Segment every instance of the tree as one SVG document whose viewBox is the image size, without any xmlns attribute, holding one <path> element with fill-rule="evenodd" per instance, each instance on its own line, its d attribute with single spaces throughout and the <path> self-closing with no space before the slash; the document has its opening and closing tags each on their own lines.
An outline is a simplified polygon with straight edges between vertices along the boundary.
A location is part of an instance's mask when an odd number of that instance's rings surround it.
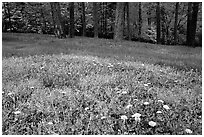
<svg viewBox="0 0 204 137">
<path fill-rule="evenodd" d="M 74 36 L 75 27 L 74 22 L 74 2 L 70 2 L 69 5 L 70 19 L 70 38 L 73 38 Z"/>
<path fill-rule="evenodd" d="M 93 11 L 94 25 L 94 37 L 97 37 L 98 39 L 98 3 L 97 2 L 93 2 Z"/>
<path fill-rule="evenodd" d="M 161 36 L 160 24 L 161 26 L 160 22 L 161 18 L 160 20 L 160 4 L 161 3 L 157 2 L 156 13 L 156 21 L 157 25 L 156 23 L 157 27 L 157 44 L 160 44 L 161 43 L 161 39 L 160 36 L 161 38 L 160 34 Z"/>
<path fill-rule="evenodd" d="M 55 31 L 54 29 L 54 31 L 55 35 L 59 38 L 65 38 L 66 36 L 64 32 L 64 28 L 62 22 L 61 17 L 60 4 L 57 2 L 50 2 L 52 14 L 54 26 Z"/>
<path fill-rule="evenodd" d="M 177 26 L 178 20 L 178 12 L 179 6 L 179 2 L 176 2 L 175 9 L 175 16 L 174 29 L 174 44 L 177 44 L 177 31 L 178 29 L 177 30 L 178 26 L 177 28 L 178 24 Z"/>
<path fill-rule="evenodd" d="M 129 41 L 131 38 L 130 24 L 129 11 L 129 2 L 126 2 L 126 7 L 127 21 L 127 37 Z"/>
<path fill-rule="evenodd" d="M 139 18 L 139 28 L 138 33 L 139 41 L 141 39 L 141 35 L 142 25 L 142 6 L 140 1 L 139 3 L 139 14 L 138 12 Z"/>
<path fill-rule="evenodd" d="M 82 36 L 85 36 L 86 31 L 86 27 L 85 16 L 85 3 L 83 2 L 81 2 L 82 10 Z"/>
<path fill-rule="evenodd" d="M 117 2 L 116 7 L 115 22 L 114 36 L 114 40 L 119 41 L 123 39 L 123 30 L 124 26 L 123 28 L 124 16 L 124 7 L 125 3 L 123 2 Z"/>
<path fill-rule="evenodd" d="M 189 2 L 188 5 L 188 11 L 187 26 L 187 45 L 189 46 L 193 46 L 194 48 L 195 44 L 195 39 L 196 29 L 197 23 L 197 19 L 199 4 L 198 2 L 192 2 L 194 3 Z"/>
</svg>

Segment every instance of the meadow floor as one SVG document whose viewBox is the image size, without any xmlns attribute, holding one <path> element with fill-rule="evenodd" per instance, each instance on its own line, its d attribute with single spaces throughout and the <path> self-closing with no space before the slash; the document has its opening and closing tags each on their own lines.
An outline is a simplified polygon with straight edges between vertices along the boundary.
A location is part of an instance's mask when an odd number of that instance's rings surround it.
<svg viewBox="0 0 204 137">
<path fill-rule="evenodd" d="M 170 46 L 156 45 L 145 43 L 124 41 L 122 42 L 115 42 L 112 40 L 88 38 L 77 37 L 73 39 L 58 39 L 52 36 L 35 34 L 14 34 L 4 33 L 2 39 L 2 131 L 4 135 L 31 134 L 55 134 L 64 135 L 99 134 L 103 135 L 108 134 L 137 134 L 142 135 L 159 134 L 163 135 L 167 134 L 182 135 L 186 134 L 201 135 L 202 131 L 202 48 L 192 48 L 181 46 Z"/>
</svg>

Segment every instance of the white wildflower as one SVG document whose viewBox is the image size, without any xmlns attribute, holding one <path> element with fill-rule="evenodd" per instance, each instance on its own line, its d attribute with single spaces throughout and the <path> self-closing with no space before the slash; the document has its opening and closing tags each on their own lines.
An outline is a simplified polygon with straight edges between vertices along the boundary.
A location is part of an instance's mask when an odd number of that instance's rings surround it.
<svg viewBox="0 0 204 137">
<path fill-rule="evenodd" d="M 8 93 L 8 96 L 10 96 L 14 94 L 15 93 L 12 92 Z"/>
<path fill-rule="evenodd" d="M 127 119 L 128 119 L 126 115 L 122 115 L 121 118 L 121 119 L 125 121 Z"/>
<path fill-rule="evenodd" d="M 15 112 L 13 113 L 17 115 L 21 113 L 21 111 L 15 111 Z"/>
<path fill-rule="evenodd" d="M 143 66 L 144 66 L 144 64 L 140 64 Z"/>
<path fill-rule="evenodd" d="M 107 116 L 102 116 L 101 119 L 105 119 L 106 117 Z"/>
<path fill-rule="evenodd" d="M 89 108 L 90 107 L 86 107 L 85 110 L 87 111 Z"/>
<path fill-rule="evenodd" d="M 147 102 L 144 102 L 144 105 L 149 105 L 151 103 Z"/>
<path fill-rule="evenodd" d="M 50 125 L 54 124 L 51 122 L 46 123 L 49 125 Z"/>
<path fill-rule="evenodd" d="M 148 85 L 149 84 L 145 84 L 143 85 L 147 87 Z"/>
<path fill-rule="evenodd" d="M 163 113 L 160 111 L 155 112 L 158 114 L 159 114 Z"/>
<path fill-rule="evenodd" d="M 168 110 L 170 109 L 168 105 L 165 105 L 162 107 Z"/>
<path fill-rule="evenodd" d="M 185 130 L 185 132 L 189 133 L 187 134 L 192 134 L 192 130 L 188 129 Z"/>
<path fill-rule="evenodd" d="M 29 88 L 34 89 L 33 85 L 32 87 Z"/>
<path fill-rule="evenodd" d="M 135 113 L 135 114 L 131 116 L 133 117 L 140 117 L 142 115 L 139 113 Z"/>
<path fill-rule="evenodd" d="M 125 94 L 127 94 L 127 92 L 128 91 L 124 90 L 120 93 Z"/>
<path fill-rule="evenodd" d="M 126 106 L 126 109 L 128 109 L 133 106 L 130 104 Z"/>
<path fill-rule="evenodd" d="M 133 115 L 131 116 L 134 117 L 136 122 L 140 122 L 141 119 L 140 118 L 141 114 L 140 113 L 136 113 Z"/>
<path fill-rule="evenodd" d="M 157 126 L 156 125 L 156 122 L 152 121 L 151 120 L 148 124 L 153 127 Z"/>
<path fill-rule="evenodd" d="M 158 100 L 158 102 L 163 103 L 165 102 L 162 100 Z"/>
</svg>

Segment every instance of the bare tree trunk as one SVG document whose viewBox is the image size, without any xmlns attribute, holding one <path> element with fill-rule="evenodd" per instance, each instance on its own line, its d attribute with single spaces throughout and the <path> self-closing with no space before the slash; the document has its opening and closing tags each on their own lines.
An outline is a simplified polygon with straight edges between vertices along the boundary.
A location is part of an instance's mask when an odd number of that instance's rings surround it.
<svg viewBox="0 0 204 137">
<path fill-rule="evenodd" d="M 74 22 L 74 2 L 70 2 L 69 5 L 70 12 L 69 10 L 70 14 L 70 38 L 73 38 L 74 36 L 75 29 Z"/>
<path fill-rule="evenodd" d="M 116 12 L 115 16 L 116 14 L 115 21 L 114 36 L 114 40 L 119 41 L 123 39 L 123 29 L 124 15 L 124 4 L 125 6 L 124 2 L 118 2 L 116 5 Z"/>
<path fill-rule="evenodd" d="M 128 40 L 132 39 L 131 38 L 130 24 L 129 13 L 129 4 L 130 3 L 126 2 L 126 8 L 127 6 L 126 10 L 127 14 L 126 12 L 127 16 L 127 32 Z"/>
<path fill-rule="evenodd" d="M 161 31 L 160 24 L 161 26 L 160 21 L 160 4 L 161 3 L 157 2 L 156 14 L 157 24 L 157 44 L 160 44 L 161 42 Z"/>
<path fill-rule="evenodd" d="M 141 16 L 142 12 L 142 6 L 140 1 L 139 3 L 139 28 L 138 33 L 139 41 L 141 39 L 141 35 L 142 23 L 142 14 Z"/>
<path fill-rule="evenodd" d="M 191 33 L 191 38 L 192 38 L 191 40 L 191 44 L 194 48 L 195 46 L 195 39 L 197 24 L 197 17 L 198 13 L 199 3 L 197 2 L 193 2 L 193 6 L 192 19 L 191 26 L 192 24 L 192 29 L 190 35 Z"/>
<path fill-rule="evenodd" d="M 87 35 L 85 34 L 86 32 L 86 28 L 85 15 L 85 3 L 83 2 L 81 2 L 82 10 L 82 36 L 83 36 Z"/>
<path fill-rule="evenodd" d="M 59 38 L 65 38 L 66 36 L 64 32 L 64 28 L 62 24 L 61 17 L 60 4 L 57 2 L 50 2 L 52 14 L 54 26 L 55 30 L 54 31 L 55 35 Z"/>
<path fill-rule="evenodd" d="M 188 46 L 191 46 L 191 29 L 192 25 L 191 27 L 192 15 L 192 2 L 189 2 L 188 5 L 188 10 L 187 23 L 187 31 L 186 42 Z"/>
<path fill-rule="evenodd" d="M 93 2 L 93 11 L 94 25 L 94 37 L 98 38 L 98 3 L 97 2 Z"/>
<path fill-rule="evenodd" d="M 177 32 L 178 28 L 177 24 L 178 20 L 178 12 L 179 6 L 179 2 L 176 2 L 176 3 L 175 7 L 176 5 L 175 10 L 175 16 L 174 29 L 174 43 L 176 46 L 177 42 Z"/>
</svg>

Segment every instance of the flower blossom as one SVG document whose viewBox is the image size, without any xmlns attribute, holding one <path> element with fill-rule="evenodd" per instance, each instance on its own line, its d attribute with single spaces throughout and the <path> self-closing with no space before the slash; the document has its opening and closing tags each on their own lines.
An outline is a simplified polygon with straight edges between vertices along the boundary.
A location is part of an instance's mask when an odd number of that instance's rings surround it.
<svg viewBox="0 0 204 137">
<path fill-rule="evenodd" d="M 15 111 L 14 114 L 16 114 L 16 115 L 21 113 L 21 111 Z"/>
<path fill-rule="evenodd" d="M 141 114 L 140 113 L 136 113 L 133 115 L 131 116 L 134 117 L 136 122 L 140 122 L 141 119 L 140 118 Z"/>
<path fill-rule="evenodd" d="M 158 114 L 159 114 L 163 113 L 160 111 L 155 112 Z"/>
<path fill-rule="evenodd" d="M 128 119 L 126 115 L 122 115 L 121 118 L 124 122 L 127 118 Z"/>
<path fill-rule="evenodd" d="M 170 109 L 168 105 L 164 105 L 163 107 L 168 110 Z"/>
<path fill-rule="evenodd" d="M 149 124 L 151 127 L 155 127 L 156 126 L 156 122 L 152 121 L 150 121 Z"/>
<path fill-rule="evenodd" d="M 149 105 L 149 102 L 144 102 L 144 105 Z"/>
<path fill-rule="evenodd" d="M 163 103 L 165 102 L 162 100 L 158 100 L 158 102 Z"/>
<path fill-rule="evenodd" d="M 188 129 L 184 130 L 189 134 L 192 134 L 192 130 Z"/>
<path fill-rule="evenodd" d="M 126 106 L 126 109 L 128 109 L 133 106 L 130 104 Z"/>
</svg>

